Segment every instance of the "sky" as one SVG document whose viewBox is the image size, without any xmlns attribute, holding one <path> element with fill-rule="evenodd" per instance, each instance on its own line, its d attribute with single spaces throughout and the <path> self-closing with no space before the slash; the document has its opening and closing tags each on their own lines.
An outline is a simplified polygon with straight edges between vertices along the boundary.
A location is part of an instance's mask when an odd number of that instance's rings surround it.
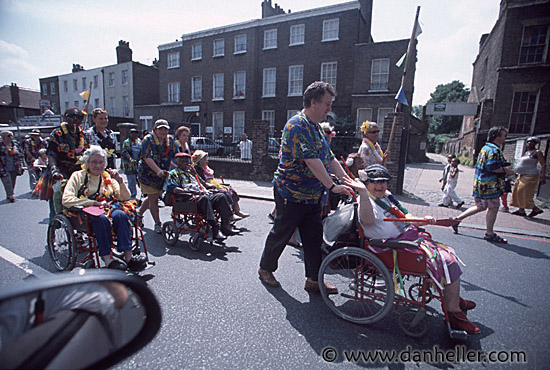
<svg viewBox="0 0 550 370">
<path fill-rule="evenodd" d="M 72 64 L 79 64 L 89 69 L 116 64 L 116 47 L 121 40 L 129 41 L 134 60 L 149 66 L 158 55 L 158 45 L 175 41 L 184 34 L 261 18 L 261 0 L 162 0 L 158 2 L 139 0 L 96 0 L 88 2 L 69 0 L 0 0 L 0 86 L 16 83 L 20 87 L 39 90 L 39 78 L 71 73 Z M 471 82 L 472 66 L 478 51 L 479 40 L 482 34 L 490 32 L 498 17 L 500 0 L 373 0 L 372 36 L 375 42 L 397 40 L 410 38 L 417 6 L 421 6 L 419 19 L 423 32 L 418 38 L 418 56 L 413 105 L 425 104 L 437 85 L 459 80 L 469 89 Z M 346 2 L 335 0 L 271 0 L 286 11 L 296 12 Z"/>
</svg>

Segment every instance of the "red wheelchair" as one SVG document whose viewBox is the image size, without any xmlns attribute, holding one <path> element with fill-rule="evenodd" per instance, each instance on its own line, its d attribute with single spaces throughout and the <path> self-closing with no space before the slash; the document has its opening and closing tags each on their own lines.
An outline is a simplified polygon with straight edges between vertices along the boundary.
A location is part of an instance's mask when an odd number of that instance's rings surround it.
<svg viewBox="0 0 550 370">
<path fill-rule="evenodd" d="M 393 308 L 398 313 L 399 327 L 404 333 L 412 337 L 421 337 L 428 331 L 427 321 L 428 303 L 434 299 L 440 301 L 450 338 L 465 339 L 468 334 L 464 331 L 451 329 L 448 312 L 445 308 L 445 300 L 442 287 L 432 277 L 426 266 L 426 254 L 415 242 L 407 241 L 367 239 L 358 221 L 357 211 L 358 203 L 355 199 L 353 220 L 354 226 L 351 232 L 339 237 L 328 252 L 321 265 L 318 278 L 322 296 L 329 308 L 339 317 L 351 322 L 361 324 L 373 324 L 385 318 Z M 328 295 L 323 283 L 337 287 L 338 294 Z M 386 248 L 384 252 L 376 254 L 370 246 Z M 413 253 L 409 250 L 419 250 L 423 253 Z M 401 289 L 396 293 L 396 284 Z"/>
<path fill-rule="evenodd" d="M 97 241 L 94 234 L 89 218 L 82 207 L 72 207 L 65 212 L 55 215 L 49 222 L 47 234 L 47 247 L 55 267 L 59 271 L 67 271 L 71 270 L 76 266 L 87 268 L 101 267 Z M 150 261 L 141 227 L 135 221 L 132 230 L 132 251 L 133 255 L 139 255 L 142 251 L 145 255 L 147 263 L 147 268 L 155 263 Z M 124 262 L 124 254 L 116 250 L 116 234 L 112 233 L 112 239 L 113 243 L 111 248 L 113 257 L 117 258 Z"/>
</svg>

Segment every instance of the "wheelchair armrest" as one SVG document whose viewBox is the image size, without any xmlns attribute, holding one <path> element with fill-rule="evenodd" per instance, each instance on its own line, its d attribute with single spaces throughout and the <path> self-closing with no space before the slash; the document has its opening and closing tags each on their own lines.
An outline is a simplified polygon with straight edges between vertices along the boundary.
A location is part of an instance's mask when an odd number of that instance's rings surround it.
<svg viewBox="0 0 550 370">
<path fill-rule="evenodd" d="M 84 206 L 75 206 L 67 208 L 68 211 L 72 211 L 79 212 L 83 210 Z"/>
<path fill-rule="evenodd" d="M 373 246 L 380 247 L 386 247 L 398 249 L 404 249 L 408 248 L 413 249 L 417 249 L 419 248 L 417 244 L 413 241 L 395 240 L 371 239 L 370 239 L 367 242 Z"/>
</svg>

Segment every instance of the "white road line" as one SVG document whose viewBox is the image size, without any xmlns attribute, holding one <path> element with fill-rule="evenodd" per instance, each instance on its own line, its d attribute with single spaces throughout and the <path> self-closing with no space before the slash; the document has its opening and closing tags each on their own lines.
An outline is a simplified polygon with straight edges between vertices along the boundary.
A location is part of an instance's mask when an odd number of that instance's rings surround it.
<svg viewBox="0 0 550 370">
<path fill-rule="evenodd" d="M 0 246 L 0 258 L 4 259 L 17 267 L 23 270 L 28 274 L 33 275 L 37 277 L 46 277 L 54 274 L 29 261 L 18 255 Z"/>
</svg>

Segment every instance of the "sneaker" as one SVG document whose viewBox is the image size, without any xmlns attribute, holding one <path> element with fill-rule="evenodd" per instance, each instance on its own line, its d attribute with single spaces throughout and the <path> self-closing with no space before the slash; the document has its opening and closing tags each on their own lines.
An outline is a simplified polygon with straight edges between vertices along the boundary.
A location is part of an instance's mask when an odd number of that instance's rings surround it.
<svg viewBox="0 0 550 370">
<path fill-rule="evenodd" d="M 463 201 L 461 202 L 456 205 L 456 209 L 459 209 L 466 203 Z"/>
<path fill-rule="evenodd" d="M 162 225 L 161 223 L 157 223 L 156 225 L 155 223 L 154 229 L 155 233 L 160 234 L 162 233 Z"/>
<path fill-rule="evenodd" d="M 147 266 L 147 258 L 143 255 L 136 255 L 131 258 L 127 263 L 128 267 L 131 271 L 139 271 L 144 270 Z"/>
<path fill-rule="evenodd" d="M 462 330 L 471 335 L 480 333 L 480 329 L 467 318 L 463 311 L 458 312 L 448 312 L 450 324 L 452 329 L 458 330 Z"/>
</svg>

